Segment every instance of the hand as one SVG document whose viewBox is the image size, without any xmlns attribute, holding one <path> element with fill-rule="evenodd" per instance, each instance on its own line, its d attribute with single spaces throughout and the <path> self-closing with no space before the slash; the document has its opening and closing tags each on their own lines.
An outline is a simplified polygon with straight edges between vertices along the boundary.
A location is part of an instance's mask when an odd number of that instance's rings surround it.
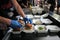
<svg viewBox="0 0 60 40">
<path fill-rule="evenodd" d="M 11 20 L 11 22 L 10 26 L 13 28 L 21 28 L 22 26 L 19 22 L 15 20 Z"/>
<path fill-rule="evenodd" d="M 26 25 L 28 23 L 32 24 L 32 20 L 26 17 L 24 18 L 23 19 Z"/>
</svg>

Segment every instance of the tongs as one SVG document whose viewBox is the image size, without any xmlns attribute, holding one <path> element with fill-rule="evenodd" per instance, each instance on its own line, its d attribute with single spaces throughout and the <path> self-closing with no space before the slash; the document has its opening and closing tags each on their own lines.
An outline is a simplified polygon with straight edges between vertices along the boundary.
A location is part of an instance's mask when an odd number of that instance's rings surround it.
<svg viewBox="0 0 60 40">
<path fill-rule="evenodd" d="M 13 29 L 9 27 L 9 29 L 5 35 L 2 40 L 8 40 L 13 30 Z"/>
</svg>

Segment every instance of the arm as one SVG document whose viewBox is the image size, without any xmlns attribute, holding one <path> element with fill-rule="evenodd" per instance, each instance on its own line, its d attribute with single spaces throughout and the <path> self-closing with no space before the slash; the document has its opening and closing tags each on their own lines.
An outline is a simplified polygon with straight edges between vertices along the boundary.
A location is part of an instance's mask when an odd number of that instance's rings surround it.
<svg viewBox="0 0 60 40">
<path fill-rule="evenodd" d="M 22 27 L 21 23 L 19 23 L 19 22 L 15 20 L 11 20 L 7 18 L 1 17 L 0 15 L 0 22 L 4 23 L 11 26 L 13 28 L 18 28 Z M 25 21 L 30 21 L 28 18 L 26 18 L 24 13 L 20 6 L 17 2 L 16 0 L 12 0 L 12 2 L 16 9 L 19 14 L 23 17 Z M 26 20 L 26 19 L 27 19 L 28 20 Z"/>
<path fill-rule="evenodd" d="M 11 0 L 18 13 L 23 17 L 25 17 L 25 15 L 21 7 L 18 3 L 17 0 Z"/>
<path fill-rule="evenodd" d="M 27 21 L 28 22 L 31 24 L 32 24 L 32 20 L 31 20 L 25 16 L 25 15 L 21 7 L 16 0 L 11 0 L 16 9 L 18 13 L 22 16 L 25 23 L 25 25 Z"/>
</svg>

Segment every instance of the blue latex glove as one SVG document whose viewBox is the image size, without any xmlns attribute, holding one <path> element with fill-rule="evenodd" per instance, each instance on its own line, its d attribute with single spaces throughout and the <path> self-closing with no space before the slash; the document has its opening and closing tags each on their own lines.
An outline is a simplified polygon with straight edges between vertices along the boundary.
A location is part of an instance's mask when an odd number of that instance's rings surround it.
<svg viewBox="0 0 60 40">
<path fill-rule="evenodd" d="M 22 26 L 20 22 L 19 24 L 19 22 L 15 20 L 11 20 L 11 22 L 10 26 L 13 28 L 21 28 Z"/>
<path fill-rule="evenodd" d="M 32 24 L 32 20 L 26 17 L 24 18 L 23 19 L 26 25 L 27 22 L 28 23 Z"/>
</svg>

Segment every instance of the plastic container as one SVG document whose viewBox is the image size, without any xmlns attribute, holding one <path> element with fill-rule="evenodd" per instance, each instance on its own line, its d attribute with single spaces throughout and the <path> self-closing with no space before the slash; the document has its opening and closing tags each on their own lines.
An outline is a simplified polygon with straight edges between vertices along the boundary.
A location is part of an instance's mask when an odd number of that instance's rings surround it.
<svg viewBox="0 0 60 40">
<path fill-rule="evenodd" d="M 34 18 L 39 19 L 40 19 L 41 16 L 39 15 L 34 15 Z"/>
<path fill-rule="evenodd" d="M 37 8 L 37 13 L 41 14 L 43 10 L 42 8 Z"/>
<path fill-rule="evenodd" d="M 32 9 L 32 13 L 35 14 L 37 13 L 37 9 Z"/>
<path fill-rule="evenodd" d="M 60 28 L 58 26 L 54 25 L 48 25 L 46 26 L 49 31 L 49 35 L 52 36 L 58 35 L 57 34 L 60 30 Z"/>
<path fill-rule="evenodd" d="M 56 32 L 60 31 L 60 28 L 58 26 L 54 25 L 47 25 L 47 27 L 46 25 L 47 29 L 51 30 L 49 31 L 52 32 Z"/>
<path fill-rule="evenodd" d="M 27 33 L 31 33 L 35 32 L 34 25 L 32 25 L 32 29 L 26 30 L 24 26 L 23 31 L 23 32 Z"/>
<path fill-rule="evenodd" d="M 33 19 L 33 22 L 31 23 L 39 25 L 43 23 L 39 20 L 41 19 Z"/>
<path fill-rule="evenodd" d="M 48 30 L 47 30 L 45 25 L 36 25 L 35 28 L 36 32 L 37 30 L 36 36 L 38 37 L 42 37 L 47 36 Z M 40 27 L 44 28 L 41 30 L 39 30 L 39 26 Z"/>
<path fill-rule="evenodd" d="M 34 18 L 33 15 L 30 14 L 25 16 L 29 17 L 27 18 L 33 19 Z"/>
<path fill-rule="evenodd" d="M 38 33 L 47 33 L 48 30 L 47 29 L 45 25 L 37 25 L 36 24 L 35 29 Z M 41 29 L 42 30 L 39 29 L 40 27 Z"/>
<path fill-rule="evenodd" d="M 23 28 L 22 26 L 21 28 L 17 28 L 15 31 L 13 28 L 12 34 L 20 34 L 22 32 Z"/>
<path fill-rule="evenodd" d="M 42 21 L 41 19 L 42 23 L 49 24 L 53 23 L 51 20 L 47 19 L 42 19 Z"/>
</svg>

